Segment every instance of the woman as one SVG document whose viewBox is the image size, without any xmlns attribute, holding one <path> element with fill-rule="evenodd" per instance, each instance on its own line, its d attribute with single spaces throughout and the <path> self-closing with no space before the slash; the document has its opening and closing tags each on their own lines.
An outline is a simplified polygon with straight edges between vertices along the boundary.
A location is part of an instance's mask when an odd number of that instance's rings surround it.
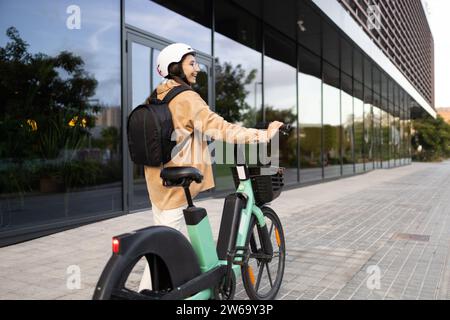
<svg viewBox="0 0 450 320">
<path fill-rule="evenodd" d="M 228 122 L 212 111 L 201 97 L 195 92 L 190 90 L 179 93 L 169 104 L 175 132 L 177 132 L 177 142 L 185 141 L 178 153 L 174 155 L 166 167 L 177 166 L 185 166 L 196 167 L 203 175 L 204 179 L 200 184 L 192 183 L 190 187 L 190 191 L 193 199 L 199 192 L 214 188 L 214 183 L 211 162 L 207 141 L 203 137 L 205 133 L 211 138 L 232 143 L 236 142 L 245 143 L 267 142 L 274 136 L 283 123 L 276 121 L 271 123 L 267 131 L 245 128 Z M 157 72 L 167 80 L 161 83 L 156 89 L 157 98 L 162 100 L 173 87 L 181 85 L 186 85 L 190 86 L 196 83 L 196 78 L 200 69 L 195 57 L 195 52 L 190 46 L 180 43 L 175 43 L 164 48 L 160 53 L 157 60 Z M 176 229 L 180 231 L 182 227 L 183 211 L 187 205 L 184 190 L 180 188 L 168 188 L 163 186 L 160 176 L 161 168 L 153 167 L 145 167 L 145 176 L 153 213 L 155 225 L 165 225 Z M 147 266 L 140 289 L 148 288 L 149 271 Z"/>
<path fill-rule="evenodd" d="M 166 166 L 189 166 L 196 167 L 203 174 L 204 178 L 201 184 L 192 183 L 190 189 L 193 199 L 199 192 L 214 188 L 214 182 L 210 156 L 207 143 L 202 134 L 195 134 L 194 131 L 208 134 L 211 138 L 232 143 L 237 140 L 244 143 L 266 142 L 274 136 L 283 123 L 276 121 L 271 123 L 267 131 L 245 128 L 228 122 L 211 110 L 199 94 L 193 91 L 185 91 L 174 98 L 169 104 L 175 131 L 181 134 L 178 140 L 183 138 L 187 139 L 180 152 L 174 156 Z M 163 99 L 173 86 L 195 84 L 197 75 L 200 69 L 195 57 L 195 52 L 190 46 L 180 43 L 176 43 L 166 47 L 160 52 L 157 62 L 157 69 L 160 75 L 167 79 L 156 88 L 157 99 Z M 145 167 L 145 176 L 154 216 L 155 224 L 168 225 L 180 231 L 183 218 L 182 210 L 188 205 L 182 188 L 165 188 L 160 177 L 161 168 Z"/>
</svg>

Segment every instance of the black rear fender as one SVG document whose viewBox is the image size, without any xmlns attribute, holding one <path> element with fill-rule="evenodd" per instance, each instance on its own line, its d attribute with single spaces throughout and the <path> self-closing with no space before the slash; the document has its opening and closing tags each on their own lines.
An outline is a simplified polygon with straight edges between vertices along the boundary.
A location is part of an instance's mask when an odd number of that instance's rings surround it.
<svg viewBox="0 0 450 320">
<path fill-rule="evenodd" d="M 173 288 L 181 285 L 201 274 L 200 268 L 197 257 L 188 239 L 180 232 L 172 228 L 164 226 L 153 226 L 115 237 L 119 242 L 117 252 L 112 255 L 105 268 L 96 287 L 93 299 L 106 299 L 111 295 L 112 289 L 123 286 L 127 277 L 136 263 L 144 256 L 148 258 L 151 268 L 160 265 L 159 271 L 161 277 L 165 276 L 170 281 L 169 285 Z"/>
</svg>

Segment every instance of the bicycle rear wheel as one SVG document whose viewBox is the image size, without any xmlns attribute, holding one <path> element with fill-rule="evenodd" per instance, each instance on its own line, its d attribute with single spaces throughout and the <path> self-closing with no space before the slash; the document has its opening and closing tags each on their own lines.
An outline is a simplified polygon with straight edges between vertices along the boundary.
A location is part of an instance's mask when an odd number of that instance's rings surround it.
<svg viewBox="0 0 450 320">
<path fill-rule="evenodd" d="M 112 262 L 113 267 L 107 268 L 103 271 L 107 273 L 108 281 L 104 281 L 102 285 L 97 285 L 96 291 L 100 290 L 103 292 L 96 292 L 93 299 L 120 300 L 147 300 L 160 299 L 173 288 L 170 279 L 167 268 L 162 260 L 157 255 L 149 254 L 144 256 L 140 256 L 132 261 L 127 262 L 114 260 Z M 152 279 L 152 289 L 140 291 L 138 289 L 143 270 L 146 263 L 150 264 Z"/>
<path fill-rule="evenodd" d="M 274 300 L 281 286 L 284 272 L 285 262 L 285 241 L 284 232 L 280 220 L 274 211 L 268 207 L 262 207 L 261 209 L 265 217 L 269 238 L 273 248 L 273 254 L 269 255 L 265 254 L 262 247 L 264 240 L 265 233 L 261 229 L 257 223 L 257 219 L 253 216 L 250 225 L 250 227 L 246 242 L 246 247 L 249 252 L 249 259 L 247 263 L 243 265 L 241 270 L 244 287 L 250 299 L 257 300 Z"/>
</svg>

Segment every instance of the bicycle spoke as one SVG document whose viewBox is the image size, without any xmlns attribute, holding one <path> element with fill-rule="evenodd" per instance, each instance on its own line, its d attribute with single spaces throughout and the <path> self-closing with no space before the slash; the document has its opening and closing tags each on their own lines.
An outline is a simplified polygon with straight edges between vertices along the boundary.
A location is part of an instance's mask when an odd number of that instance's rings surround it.
<svg viewBox="0 0 450 320">
<path fill-rule="evenodd" d="M 259 269 L 257 282 L 255 287 L 255 291 L 258 292 L 259 287 L 261 280 L 264 268 L 265 263 L 261 263 L 261 267 Z"/>
<path fill-rule="evenodd" d="M 270 264 L 266 263 L 266 267 L 267 271 L 270 284 L 271 287 L 273 287 L 273 284 L 270 272 L 269 265 Z"/>
<path fill-rule="evenodd" d="M 269 235 L 269 240 L 272 234 L 273 229 L 274 225 L 272 220 L 271 223 L 272 221 L 272 224 L 270 228 Z"/>
</svg>

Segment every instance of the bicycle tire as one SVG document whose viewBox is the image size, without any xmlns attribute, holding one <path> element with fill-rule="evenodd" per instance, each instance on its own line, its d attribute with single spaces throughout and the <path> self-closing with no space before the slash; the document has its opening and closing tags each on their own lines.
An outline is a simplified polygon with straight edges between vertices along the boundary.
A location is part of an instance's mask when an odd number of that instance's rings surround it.
<svg viewBox="0 0 450 320">
<path fill-rule="evenodd" d="M 101 298 L 103 300 L 160 300 L 164 295 L 172 290 L 172 287 L 169 280 L 166 275 L 157 280 L 157 284 L 153 278 L 152 286 L 158 288 L 158 290 L 144 290 L 139 292 L 130 288 L 126 285 L 127 281 L 133 270 L 141 258 L 145 257 L 148 264 L 154 259 L 158 259 L 158 257 L 152 254 L 140 256 L 131 261 L 121 261 L 113 260 L 111 267 L 107 269 L 107 272 L 117 275 L 109 277 L 111 281 L 107 281 L 101 288 L 97 285 L 96 290 L 102 290 L 103 292 Z"/>
<path fill-rule="evenodd" d="M 250 227 L 248 232 L 245 246 L 249 252 L 249 259 L 241 268 L 242 279 L 244 287 L 249 298 L 253 300 L 271 300 L 275 299 L 281 286 L 284 273 L 286 252 L 284 232 L 280 219 L 277 215 L 271 208 L 264 206 L 261 209 L 266 219 L 266 223 L 274 250 L 272 257 L 262 258 L 257 258 L 256 255 L 261 253 L 261 237 L 263 233 L 258 231 L 257 219 L 253 215 L 250 223 Z M 274 282 L 272 279 L 270 268 L 274 266 L 274 261 L 277 269 Z M 266 277 L 270 282 L 261 288 L 261 281 L 265 275 L 263 270 L 266 269 Z M 256 280 L 253 269 L 256 264 L 258 271 L 258 277 Z M 275 245 L 273 241 L 272 236 L 275 236 Z M 262 290 L 268 287 L 267 293 Z"/>
</svg>

